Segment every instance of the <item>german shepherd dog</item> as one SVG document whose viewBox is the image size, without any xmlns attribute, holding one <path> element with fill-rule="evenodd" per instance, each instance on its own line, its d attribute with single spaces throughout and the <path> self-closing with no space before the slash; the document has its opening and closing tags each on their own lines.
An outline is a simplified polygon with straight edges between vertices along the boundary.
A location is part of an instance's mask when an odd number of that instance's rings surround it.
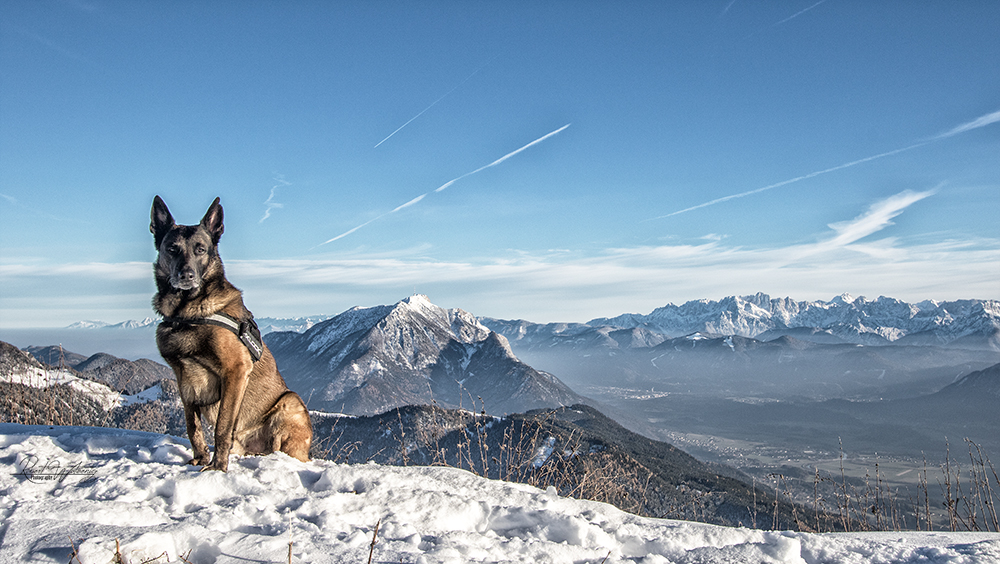
<svg viewBox="0 0 1000 564">
<path fill-rule="evenodd" d="M 226 279 L 217 246 L 224 229 L 222 205 L 217 197 L 199 224 L 193 226 L 177 225 L 161 197 L 155 196 L 152 207 L 150 228 L 159 254 L 153 268 L 158 291 L 152 301 L 154 310 L 165 318 L 156 331 L 157 348 L 175 373 L 184 409 L 187 431 L 195 457 L 188 464 L 203 466 L 202 470 L 227 470 L 230 454 L 265 454 L 280 451 L 303 461 L 309 460 L 312 431 L 307 409 L 299 396 L 288 389 L 269 350 L 261 341 L 251 313 L 244 305 L 241 292 Z M 211 460 L 202 425 L 202 416 L 215 427 L 215 455 Z M 256 339 L 244 340 L 244 330 L 252 325 Z M 208 319 L 230 321 L 212 324 Z"/>
</svg>

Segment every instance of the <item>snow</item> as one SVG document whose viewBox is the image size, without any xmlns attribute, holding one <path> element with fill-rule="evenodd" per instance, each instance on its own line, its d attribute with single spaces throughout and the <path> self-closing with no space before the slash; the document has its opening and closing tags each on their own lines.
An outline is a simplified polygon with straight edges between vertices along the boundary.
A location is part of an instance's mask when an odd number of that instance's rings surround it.
<svg viewBox="0 0 1000 564">
<path fill-rule="evenodd" d="M 554 451 L 554 447 L 556 439 L 550 436 L 546 440 L 543 445 L 539 446 L 533 459 L 532 464 L 535 468 L 541 468 L 550 457 Z"/>
<path fill-rule="evenodd" d="M 113 560 L 117 541 L 127 562 L 181 562 L 204 563 L 287 562 L 289 541 L 295 563 L 366 563 L 376 523 L 380 523 L 373 561 L 414 563 L 475 562 L 532 562 L 721 564 L 726 563 L 900 563 L 970 564 L 1000 562 L 1000 534 L 984 533 L 814 534 L 764 531 L 637 517 L 600 503 L 569 499 L 528 486 L 483 479 L 453 468 L 333 464 L 328 461 L 299 462 L 282 454 L 232 459 L 228 473 L 202 472 L 183 463 L 192 455 L 186 441 L 173 437 L 117 429 L 0 424 L 0 562 L 68 562 L 74 544 L 79 564 L 104 564 Z"/>
<path fill-rule="evenodd" d="M 68 371 L 55 369 L 50 370 L 31 366 L 27 366 L 17 371 L 6 374 L 0 374 L 0 382 L 16 383 L 35 388 L 42 389 L 52 386 L 66 384 L 73 389 L 91 397 L 106 411 L 120 404 L 120 394 L 104 384 L 97 382 L 80 378 Z"/>
<path fill-rule="evenodd" d="M 158 383 L 134 395 L 121 395 L 120 400 L 120 405 L 129 405 L 141 403 L 146 403 L 157 400 L 162 393 L 162 386 Z"/>
</svg>

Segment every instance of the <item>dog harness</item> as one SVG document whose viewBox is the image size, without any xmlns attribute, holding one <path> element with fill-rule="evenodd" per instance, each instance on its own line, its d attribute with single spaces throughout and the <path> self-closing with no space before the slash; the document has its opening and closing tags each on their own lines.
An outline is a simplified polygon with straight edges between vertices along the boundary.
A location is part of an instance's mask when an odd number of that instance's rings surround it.
<svg viewBox="0 0 1000 564">
<path fill-rule="evenodd" d="M 260 331 L 252 315 L 247 321 L 241 322 L 235 318 L 226 314 L 215 314 L 202 318 L 186 318 L 164 317 L 162 321 L 169 324 L 204 325 L 213 325 L 227 329 L 235 334 L 247 348 L 254 362 L 260 359 L 263 353 L 263 344 Z"/>
</svg>

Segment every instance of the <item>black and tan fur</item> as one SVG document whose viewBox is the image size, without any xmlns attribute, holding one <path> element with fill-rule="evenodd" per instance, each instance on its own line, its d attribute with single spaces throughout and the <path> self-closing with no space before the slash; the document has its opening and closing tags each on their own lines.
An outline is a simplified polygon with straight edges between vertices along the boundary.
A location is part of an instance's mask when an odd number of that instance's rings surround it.
<svg viewBox="0 0 1000 564">
<path fill-rule="evenodd" d="M 190 464 L 203 466 L 202 470 L 227 470 L 229 454 L 265 454 L 280 451 L 303 461 L 308 460 L 312 434 L 308 411 L 300 397 L 288 389 L 266 344 L 261 358 L 256 363 L 237 335 L 223 327 L 164 321 L 157 329 L 156 338 L 160 353 L 176 374 L 184 409 L 188 435 L 195 455 Z M 177 225 L 163 201 L 157 195 L 152 204 L 150 229 L 159 255 L 154 267 L 157 292 L 153 299 L 154 310 L 165 318 L 194 319 L 216 314 L 226 314 L 241 322 L 253 317 L 244 305 L 241 292 L 226 279 L 217 246 L 224 229 L 222 208 L 217 197 L 199 224 L 193 226 Z M 215 456 L 211 458 L 202 427 L 202 417 L 215 427 Z"/>
</svg>

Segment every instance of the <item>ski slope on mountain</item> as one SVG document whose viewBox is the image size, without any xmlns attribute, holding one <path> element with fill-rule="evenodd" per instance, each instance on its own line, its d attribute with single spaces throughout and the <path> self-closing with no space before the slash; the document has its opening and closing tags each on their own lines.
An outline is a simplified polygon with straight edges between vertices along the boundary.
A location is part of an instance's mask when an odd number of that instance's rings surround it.
<svg viewBox="0 0 1000 564">
<path fill-rule="evenodd" d="M 451 562 L 727 563 L 908 563 L 964 564 L 1000 562 L 1000 534 L 974 533 L 814 534 L 764 531 L 637 517 L 600 503 L 565 498 L 529 486 L 486 480 L 455 468 L 342 465 L 320 460 L 303 463 L 280 454 L 232 460 L 229 473 L 201 473 L 184 463 L 191 455 L 187 442 L 176 437 L 103 428 L 0 425 L 0 562 L 70 562 L 93 564 L 113 561 L 117 543 L 126 562 L 287 562 L 291 542 L 291 562 L 326 563 L 366 563 L 375 529 L 379 525 L 372 562 L 442 563 Z"/>
</svg>

